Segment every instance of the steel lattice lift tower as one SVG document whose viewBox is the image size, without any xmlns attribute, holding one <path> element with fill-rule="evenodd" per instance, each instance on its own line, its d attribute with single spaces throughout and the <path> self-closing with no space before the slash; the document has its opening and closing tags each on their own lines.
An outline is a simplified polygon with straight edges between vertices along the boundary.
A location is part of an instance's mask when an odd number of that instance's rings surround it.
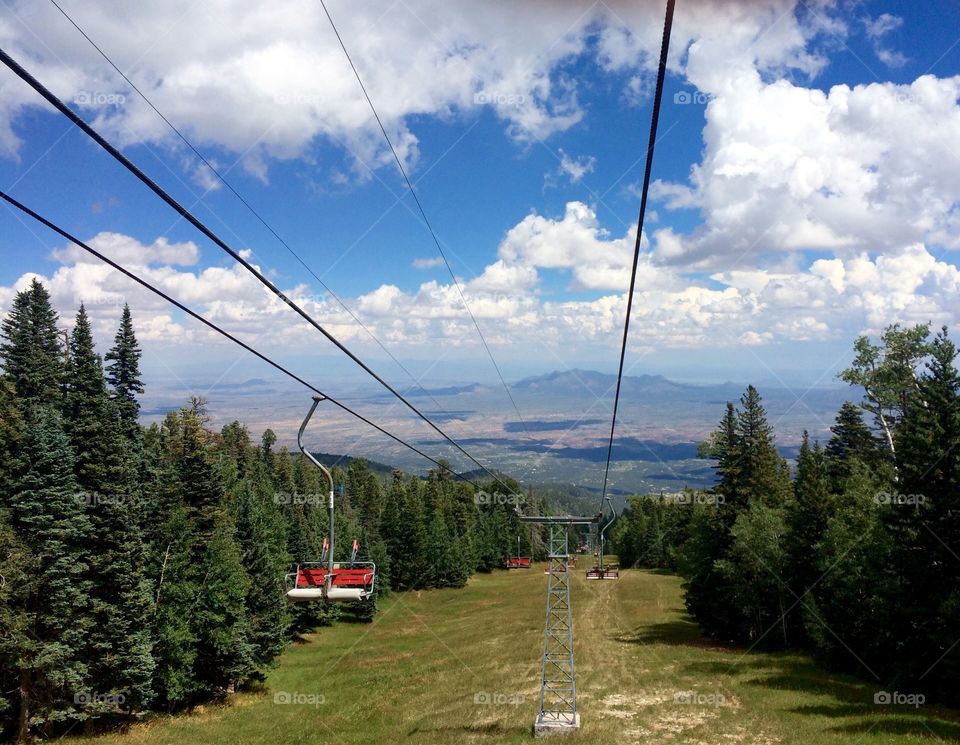
<svg viewBox="0 0 960 745">
<path fill-rule="evenodd" d="M 538 710 L 534 725 L 534 734 L 538 736 L 573 731 L 580 727 L 580 719 L 576 704 L 576 682 L 574 656 L 572 610 L 570 590 L 569 528 L 576 525 L 591 525 L 599 522 L 601 515 L 590 517 L 558 516 L 520 516 L 521 520 L 529 523 L 548 524 L 550 529 L 548 551 L 546 608 Z"/>
</svg>

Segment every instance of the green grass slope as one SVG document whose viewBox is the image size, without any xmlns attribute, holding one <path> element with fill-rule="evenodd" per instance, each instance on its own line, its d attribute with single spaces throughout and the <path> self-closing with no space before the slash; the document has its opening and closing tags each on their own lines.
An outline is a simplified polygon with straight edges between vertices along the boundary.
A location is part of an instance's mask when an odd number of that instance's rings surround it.
<svg viewBox="0 0 960 745">
<path fill-rule="evenodd" d="M 537 569 L 473 577 L 466 589 L 400 594 L 385 601 L 374 624 L 344 624 L 322 630 L 289 649 L 261 692 L 240 694 L 227 705 L 203 707 L 188 715 L 158 718 L 133 727 L 126 733 L 94 738 L 96 745 L 169 744 L 240 745 L 250 743 L 289 745 L 397 743 L 529 743 L 536 706 L 546 577 Z M 960 713 L 930 707 L 884 706 L 873 703 L 878 686 L 825 672 L 802 655 L 750 653 L 705 641 L 683 611 L 679 579 L 655 572 L 624 571 L 619 582 L 585 582 L 582 568 L 574 573 L 573 597 L 581 731 L 558 741 L 593 745 L 639 743 L 718 745 L 831 745 L 960 742 Z"/>
</svg>

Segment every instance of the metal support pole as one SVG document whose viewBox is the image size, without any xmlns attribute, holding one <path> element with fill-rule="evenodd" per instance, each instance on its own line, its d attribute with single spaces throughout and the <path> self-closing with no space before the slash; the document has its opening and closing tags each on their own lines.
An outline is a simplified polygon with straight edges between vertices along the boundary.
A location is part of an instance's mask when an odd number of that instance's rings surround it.
<svg viewBox="0 0 960 745">
<path fill-rule="evenodd" d="M 604 569 L 605 531 L 616 520 L 617 514 L 614 506 L 610 497 L 606 496 L 606 501 L 609 505 L 612 513 L 611 517 L 602 527 L 599 532 L 599 558 L 598 567 L 602 573 Z"/>
<path fill-rule="evenodd" d="M 301 425 L 297 437 L 297 443 L 300 450 L 307 458 L 323 472 L 327 479 L 329 487 L 328 500 L 329 544 L 328 569 L 325 581 L 325 591 L 329 592 L 333 578 L 334 566 L 334 551 L 335 531 L 334 508 L 334 485 L 331 472 L 323 465 L 304 447 L 302 439 L 305 429 L 321 401 L 326 400 L 324 396 L 316 395 L 313 399 L 313 403 Z"/>
</svg>

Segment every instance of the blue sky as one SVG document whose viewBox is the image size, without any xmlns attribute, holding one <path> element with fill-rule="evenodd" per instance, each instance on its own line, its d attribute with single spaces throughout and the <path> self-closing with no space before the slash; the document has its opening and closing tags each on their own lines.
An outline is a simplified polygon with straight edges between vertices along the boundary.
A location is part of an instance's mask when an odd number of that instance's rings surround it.
<svg viewBox="0 0 960 745">
<path fill-rule="evenodd" d="M 738 379 L 829 381 L 855 336 L 897 321 L 955 324 L 957 189 L 947 172 L 957 163 L 960 11 L 953 2 L 680 2 L 660 130 L 629 365 L 689 380 Z M 569 366 L 615 370 L 663 9 L 660 4 L 546 4 L 537 12 L 494 4 L 467 11 L 432 2 L 355 5 L 334 1 L 329 7 L 417 186 L 418 194 L 508 379 Z M 223 3 L 211 11 L 164 3 L 108 9 L 71 2 L 63 6 L 185 133 L 396 355 L 421 371 L 443 356 L 427 375 L 436 380 L 493 379 L 494 373 L 443 266 L 416 267 L 438 256 L 316 3 L 301 3 L 261 24 L 257 4 Z M 12 194 L 82 238 L 116 251 L 180 298 L 288 361 L 322 360 L 349 381 L 352 368 L 233 269 L 230 261 L 2 69 L 0 88 L 0 180 Z M 281 288 L 294 288 L 317 318 L 378 365 L 385 357 L 226 188 L 206 191 L 195 160 L 51 5 L 13 2 L 0 12 L 1 45 L 98 127 L 236 249 L 245 249 Z M 117 279 L 60 253 L 64 242 L 0 209 L 0 302 L 5 306 L 33 273 L 49 279 L 66 317 L 83 298 L 106 339 L 115 323 L 117 297 L 130 302 L 143 334 L 175 371 L 212 377 L 235 353 Z M 165 259 L 156 252 L 158 238 L 176 247 Z"/>
</svg>

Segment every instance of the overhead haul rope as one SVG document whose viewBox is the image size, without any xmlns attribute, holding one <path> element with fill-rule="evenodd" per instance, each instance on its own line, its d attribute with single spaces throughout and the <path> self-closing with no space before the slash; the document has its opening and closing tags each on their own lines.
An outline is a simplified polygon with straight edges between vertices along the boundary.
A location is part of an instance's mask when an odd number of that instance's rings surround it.
<svg viewBox="0 0 960 745">
<path fill-rule="evenodd" d="M 209 328 L 233 342 L 287 376 L 329 401 L 337 407 L 433 463 L 441 469 L 460 479 L 477 486 L 472 480 L 452 470 L 449 466 L 425 453 L 416 447 L 327 394 L 288 369 L 164 292 L 136 274 L 106 256 L 6 193 L 0 190 L 0 198 L 54 232 L 105 263 L 200 322 Z"/>
<path fill-rule="evenodd" d="M 660 56 L 647 151 L 645 168 L 629 289 L 627 296 L 627 303 L 613 410 L 600 506 L 602 512 L 606 496 L 617 417 L 632 306 L 641 246 L 641 241 L 649 189 L 659 116 L 664 85 L 670 39 L 674 12 L 675 0 L 667 0 Z"/>
<path fill-rule="evenodd" d="M 315 320 L 295 302 L 284 294 L 279 288 L 189 211 L 97 132 L 0 47 L 0 60 L 24 81 L 180 215 L 249 272 L 265 287 L 318 331 L 421 419 L 488 475 L 491 479 L 510 491 L 509 487 L 492 471 L 473 456 L 335 337 Z"/>
</svg>

